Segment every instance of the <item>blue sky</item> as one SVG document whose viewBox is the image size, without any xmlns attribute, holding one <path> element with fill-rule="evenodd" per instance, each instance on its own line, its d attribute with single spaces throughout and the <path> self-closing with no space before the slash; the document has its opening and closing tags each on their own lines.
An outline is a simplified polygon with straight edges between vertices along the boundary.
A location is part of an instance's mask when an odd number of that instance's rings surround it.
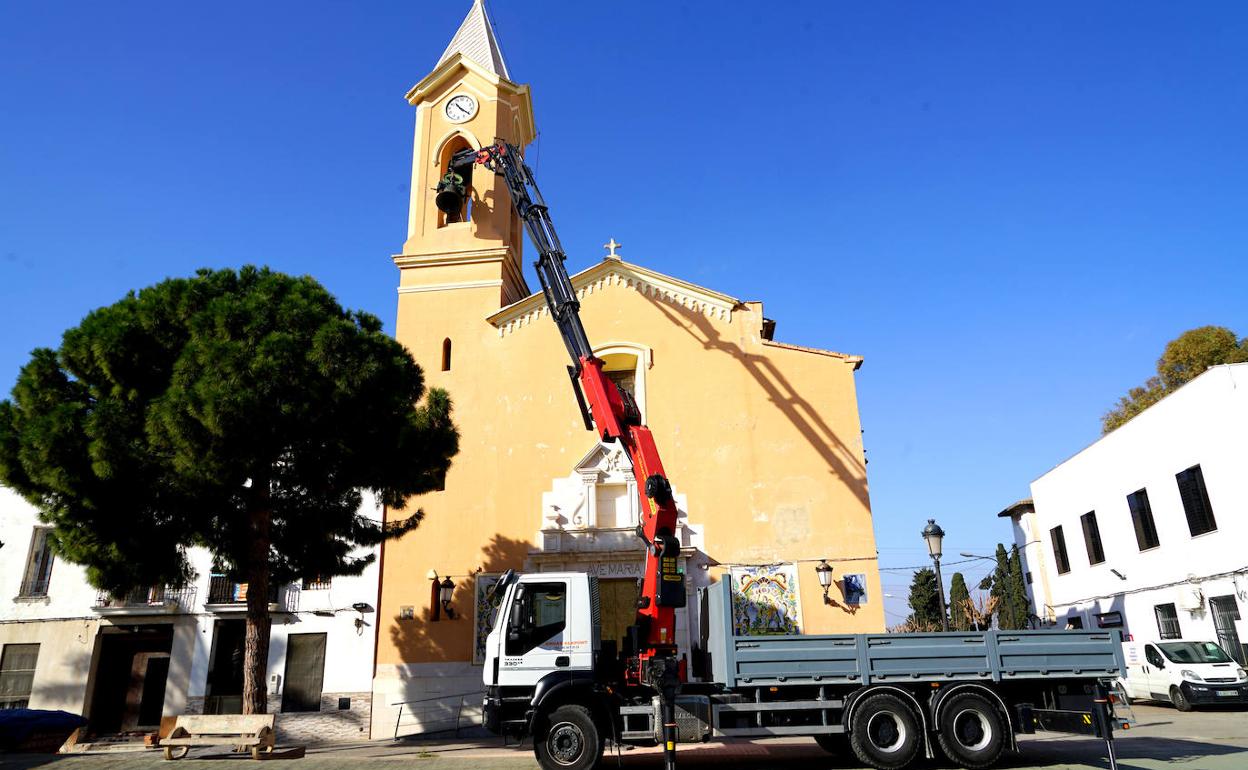
<svg viewBox="0 0 1248 770">
<path fill-rule="evenodd" d="M 763 300 L 784 341 L 865 355 L 858 385 L 882 566 L 903 567 L 926 560 L 918 530 L 933 516 L 950 532 L 946 552 L 987 552 L 1010 535 L 994 513 L 1028 492 L 1028 482 L 1097 437 L 1099 417 L 1123 391 L 1147 377 L 1165 341 L 1193 326 L 1214 322 L 1248 335 L 1248 150 L 1248 9 L 1242 3 L 785 3 L 782 16 L 760 3 L 494 1 L 490 6 L 514 78 L 532 84 L 541 138 L 530 155 L 576 271 L 598 260 L 609 236 L 620 240 L 625 258 L 742 298 Z M 413 116 L 402 94 L 431 68 L 469 6 L 468 0 L 437 2 L 280 2 L 198 5 L 158 2 L 5 4 L 0 14 L 0 391 L 7 391 L 32 347 L 57 344 L 61 331 L 128 290 L 203 267 L 258 263 L 318 277 L 344 302 L 393 322 L 397 276 L 389 257 L 404 240 Z M 889 613 L 902 613 L 908 573 L 888 573 Z"/>
</svg>

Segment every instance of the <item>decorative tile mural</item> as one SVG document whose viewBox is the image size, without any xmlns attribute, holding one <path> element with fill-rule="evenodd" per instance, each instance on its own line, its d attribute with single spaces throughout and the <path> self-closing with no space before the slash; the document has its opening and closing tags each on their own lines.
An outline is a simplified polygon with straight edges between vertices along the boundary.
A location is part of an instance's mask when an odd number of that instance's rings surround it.
<svg viewBox="0 0 1248 770">
<path fill-rule="evenodd" d="M 730 574 L 734 634 L 739 636 L 750 635 L 780 635 L 801 633 L 801 617 L 796 564 L 778 564 L 761 566 L 733 567 Z"/>
<path fill-rule="evenodd" d="M 498 581 L 501 573 L 478 573 L 475 578 L 474 625 L 474 639 L 473 664 L 483 664 L 485 659 L 486 639 L 494 621 L 502 596 L 495 596 L 493 603 L 489 599 L 489 591 Z"/>
<path fill-rule="evenodd" d="M 848 574 L 842 578 L 844 600 L 846 604 L 853 605 L 857 605 L 867 603 L 866 575 L 862 573 Z"/>
</svg>

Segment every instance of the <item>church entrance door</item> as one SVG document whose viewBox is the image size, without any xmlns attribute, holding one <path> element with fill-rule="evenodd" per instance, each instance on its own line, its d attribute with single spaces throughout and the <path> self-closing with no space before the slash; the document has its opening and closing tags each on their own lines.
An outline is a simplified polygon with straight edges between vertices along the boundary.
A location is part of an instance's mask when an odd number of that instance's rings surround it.
<svg viewBox="0 0 1248 770">
<path fill-rule="evenodd" d="M 600 579 L 599 586 L 602 619 L 601 638 L 605 640 L 615 640 L 618 649 L 628 627 L 635 622 L 636 610 L 636 603 L 639 593 L 637 581 L 631 578 L 625 579 Z"/>
</svg>

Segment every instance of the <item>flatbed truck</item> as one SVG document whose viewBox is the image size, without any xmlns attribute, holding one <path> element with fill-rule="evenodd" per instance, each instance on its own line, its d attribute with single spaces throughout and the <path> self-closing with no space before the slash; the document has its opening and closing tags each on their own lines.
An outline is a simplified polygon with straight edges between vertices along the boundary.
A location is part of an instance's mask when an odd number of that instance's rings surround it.
<svg viewBox="0 0 1248 770">
<path fill-rule="evenodd" d="M 937 750 L 966 769 L 991 767 L 1014 742 L 1015 733 L 1051 728 L 1105 737 L 1112 769 L 1114 717 L 1106 689 L 1124 670 L 1118 632 L 1026 631 L 980 633 L 734 636 L 728 581 L 704 589 L 709 624 L 700 645 L 711 657 L 711 676 L 691 677 L 676 641 L 676 610 L 686 605 L 685 576 L 678 566 L 677 508 L 655 441 L 630 394 L 610 381 L 593 352 L 579 314 L 579 304 L 547 206 L 518 147 L 500 143 L 455 154 L 437 190 L 436 205 L 450 216 L 460 211 L 476 164 L 503 177 L 511 201 L 538 253 L 535 267 L 548 308 L 571 359 L 568 371 L 586 428 L 604 442 L 619 442 L 640 481 L 638 538 L 645 547 L 635 621 L 622 640 L 602 640 L 598 580 L 584 573 L 505 574 L 493 587 L 499 612 L 486 641 L 484 723 L 492 732 L 532 737 L 537 758 L 544 770 L 590 770 L 599 766 L 606 743 L 661 745 L 666 770 L 676 770 L 676 743 L 735 737 L 810 736 L 827 750 L 838 751 L 846 744 L 861 761 L 881 770 L 899 770 Z"/>
<path fill-rule="evenodd" d="M 1039 630 L 893 634 L 738 636 L 733 633 L 728 580 L 707 587 L 707 619 L 700 642 L 710 657 L 710 680 L 683 682 L 675 699 L 676 739 L 683 744 L 723 738 L 811 737 L 829 752 L 852 751 L 860 761 L 882 770 L 898 770 L 940 754 L 964 768 L 988 768 L 1015 746 L 1015 734 L 1050 729 L 1111 738 L 1115 720 L 1105 692 L 1124 668 L 1119 632 Z M 486 641 L 484 723 L 494 733 L 533 737 L 537 758 L 544 770 L 588 770 L 599 765 L 606 744 L 654 745 L 664 740 L 660 697 L 644 688 L 620 686 L 614 645 L 601 639 L 597 579 L 582 572 L 507 574 L 496 584 L 497 618 Z"/>
</svg>

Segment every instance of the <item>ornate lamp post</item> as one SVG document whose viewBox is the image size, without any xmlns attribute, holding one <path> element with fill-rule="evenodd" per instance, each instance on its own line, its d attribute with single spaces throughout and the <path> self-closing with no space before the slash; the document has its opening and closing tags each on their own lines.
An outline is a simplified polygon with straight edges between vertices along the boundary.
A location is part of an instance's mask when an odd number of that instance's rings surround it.
<svg viewBox="0 0 1248 770">
<path fill-rule="evenodd" d="M 949 631 L 943 589 L 943 582 L 940 567 L 940 561 L 942 554 L 942 541 L 945 533 L 941 527 L 937 525 L 934 519 L 928 519 L 928 523 L 921 532 L 923 536 L 934 564 L 937 587 L 938 602 L 941 618 L 942 631 Z"/>
</svg>

